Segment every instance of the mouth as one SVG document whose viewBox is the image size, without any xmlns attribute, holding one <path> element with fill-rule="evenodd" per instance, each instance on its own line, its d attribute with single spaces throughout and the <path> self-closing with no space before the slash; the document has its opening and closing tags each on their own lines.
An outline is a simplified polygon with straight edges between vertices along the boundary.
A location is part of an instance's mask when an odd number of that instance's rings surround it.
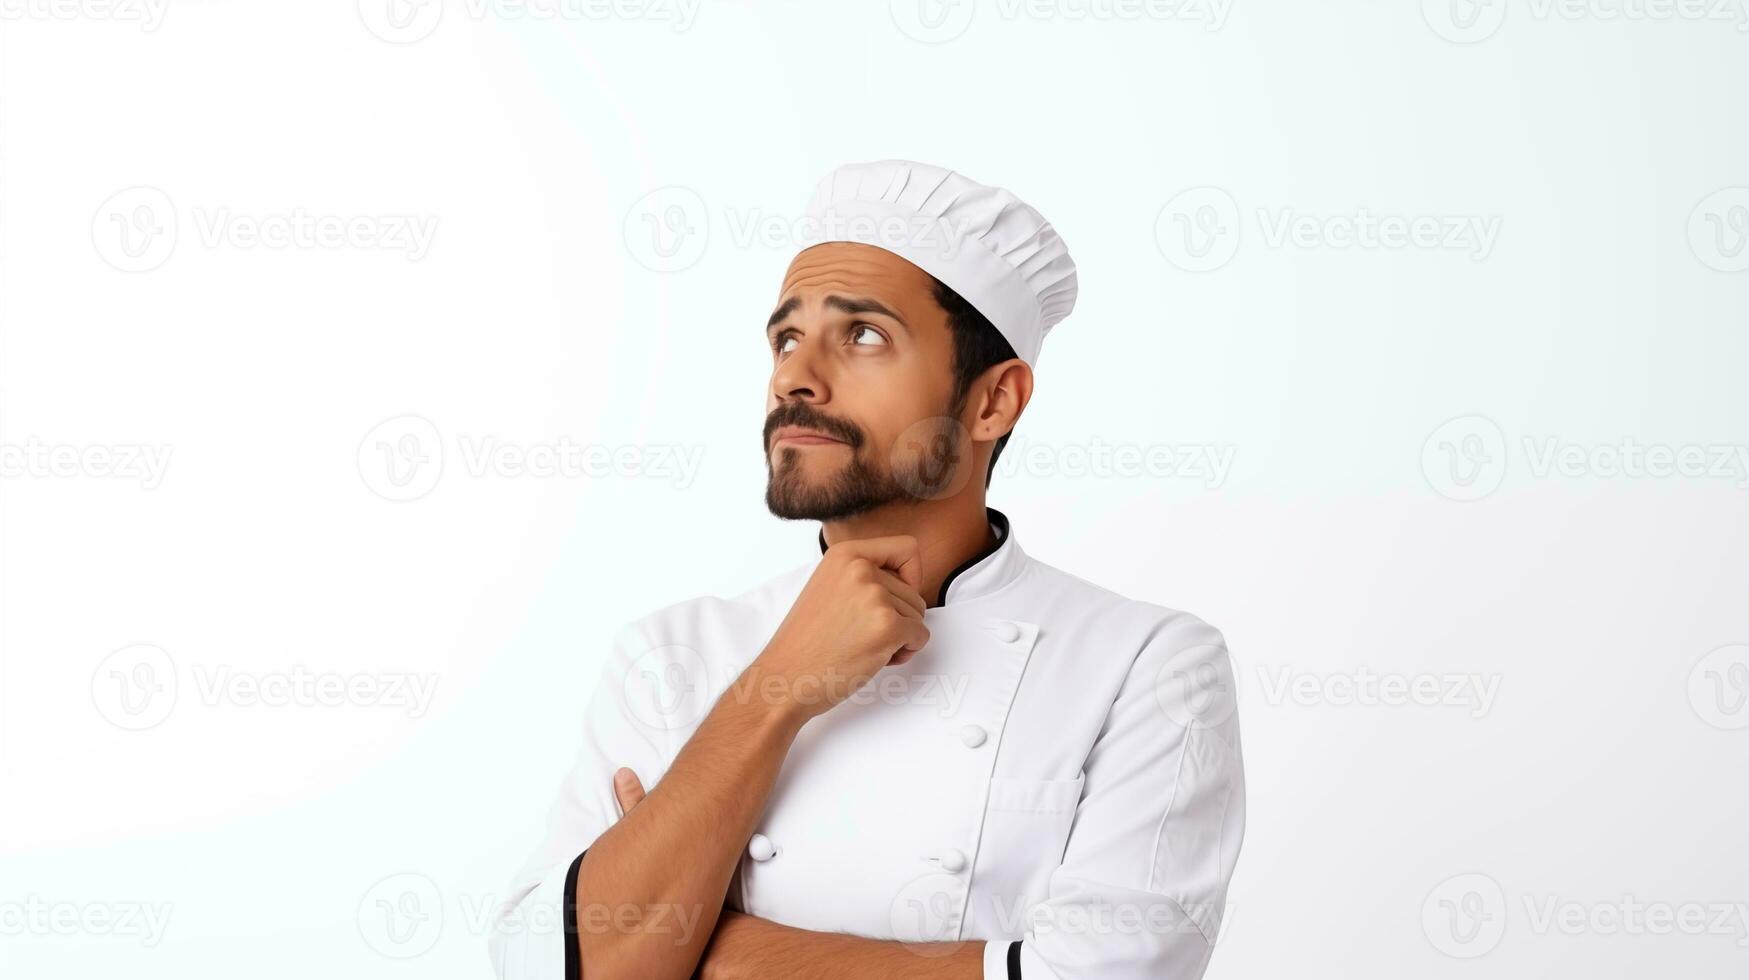
<svg viewBox="0 0 1749 980">
<path fill-rule="evenodd" d="M 828 446 L 832 445 L 847 446 L 845 441 L 815 430 L 794 426 L 783 426 L 773 433 L 772 448 L 776 448 L 779 444 L 793 446 Z"/>
</svg>

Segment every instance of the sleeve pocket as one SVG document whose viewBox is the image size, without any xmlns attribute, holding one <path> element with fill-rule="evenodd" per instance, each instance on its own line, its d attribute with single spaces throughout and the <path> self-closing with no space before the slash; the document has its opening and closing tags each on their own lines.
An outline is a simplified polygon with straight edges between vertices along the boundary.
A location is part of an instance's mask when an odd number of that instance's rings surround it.
<svg viewBox="0 0 1749 980">
<path fill-rule="evenodd" d="M 1186 740 L 1182 766 L 1171 804 L 1162 821 L 1156 847 L 1151 890 L 1175 899 L 1211 945 L 1215 942 L 1225 902 L 1226 886 L 1234 868 L 1243 831 L 1244 807 L 1242 774 L 1237 750 L 1218 732 L 1194 726 Z"/>
</svg>

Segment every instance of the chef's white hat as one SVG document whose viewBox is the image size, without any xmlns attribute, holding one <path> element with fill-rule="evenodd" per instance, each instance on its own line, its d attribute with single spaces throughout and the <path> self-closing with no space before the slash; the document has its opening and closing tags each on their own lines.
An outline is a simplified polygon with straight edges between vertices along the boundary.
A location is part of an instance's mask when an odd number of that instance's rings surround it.
<svg viewBox="0 0 1749 980">
<path fill-rule="evenodd" d="M 884 160 L 840 166 L 819 182 L 808 205 L 802 246 L 842 240 L 874 245 L 899 255 L 943 282 L 985 315 L 1029 365 L 1035 364 L 1045 335 L 1073 309 L 1078 289 L 1076 267 L 1062 239 L 1041 214 L 1005 189 L 980 184 L 954 171 L 913 161 Z"/>
</svg>

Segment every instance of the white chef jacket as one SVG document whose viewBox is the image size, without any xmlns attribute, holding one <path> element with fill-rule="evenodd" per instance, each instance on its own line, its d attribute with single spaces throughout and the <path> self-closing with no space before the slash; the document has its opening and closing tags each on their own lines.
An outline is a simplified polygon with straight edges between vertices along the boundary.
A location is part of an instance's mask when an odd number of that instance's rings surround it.
<svg viewBox="0 0 1749 980">
<path fill-rule="evenodd" d="M 1000 511 L 988 515 L 999 542 L 949 575 L 941 604 L 925 610 L 929 644 L 907 664 L 886 668 L 847 701 L 804 725 L 784 764 L 729 889 L 726 906 L 791 926 L 913 943 L 984 941 L 986 980 L 1196 980 L 1210 959 L 1244 830 L 1244 791 L 1233 672 L 1221 633 L 1190 614 L 1120 596 L 1027 556 Z M 684 601 L 633 621 L 623 629 L 586 714 L 582 750 L 550 812 L 546 837 L 514 878 L 488 944 L 502 980 L 557 980 L 576 975 L 574 891 L 582 852 L 619 817 L 611 776 L 623 765 L 654 787 L 710 708 L 774 633 L 818 563 L 816 558 L 739 596 Z"/>
</svg>

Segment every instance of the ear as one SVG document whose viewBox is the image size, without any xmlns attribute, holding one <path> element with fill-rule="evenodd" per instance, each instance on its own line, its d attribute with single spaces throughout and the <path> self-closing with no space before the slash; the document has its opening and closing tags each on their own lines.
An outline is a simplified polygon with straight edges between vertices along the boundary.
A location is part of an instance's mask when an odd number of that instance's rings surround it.
<svg viewBox="0 0 1749 980">
<path fill-rule="evenodd" d="M 968 417 L 962 420 L 974 441 L 992 443 L 1013 429 L 1029 402 L 1033 391 L 1033 375 L 1030 367 L 1022 360 L 1015 358 L 990 366 L 973 385 L 972 397 L 968 398 Z"/>
</svg>

